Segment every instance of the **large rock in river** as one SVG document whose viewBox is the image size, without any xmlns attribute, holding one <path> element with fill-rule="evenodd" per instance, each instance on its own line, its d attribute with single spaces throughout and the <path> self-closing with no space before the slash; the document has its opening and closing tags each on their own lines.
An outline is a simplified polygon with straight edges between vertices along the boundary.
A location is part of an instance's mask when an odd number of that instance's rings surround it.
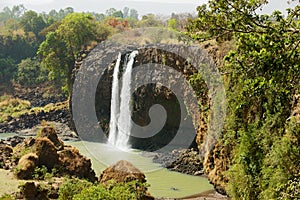
<svg viewBox="0 0 300 200">
<path fill-rule="evenodd" d="M 146 182 L 145 175 L 146 174 L 142 173 L 138 168 L 137 169 L 134 165 L 127 161 L 123 160 L 119 161 L 115 164 L 109 167 L 102 172 L 99 178 L 99 180 L 100 182 L 105 184 L 108 181 L 113 179 L 114 180 L 117 182 L 127 182 L 135 180 L 137 180 L 143 183 Z"/>
<path fill-rule="evenodd" d="M 15 159 L 18 164 L 15 171 L 17 177 L 21 179 L 31 179 L 34 171 L 36 167 L 42 168 L 44 165 L 47 169 L 50 173 L 55 167 L 58 171 L 56 176 L 63 176 L 68 175 L 80 178 L 84 178 L 93 181 L 97 180 L 94 170 L 92 168 L 91 160 L 80 154 L 79 150 L 77 148 L 64 144 L 57 136 L 56 132 L 54 128 L 49 126 L 44 126 L 39 133 L 36 139 L 30 138 L 26 139 L 21 143 L 16 146 L 13 150 Z M 0 158 L 4 156 L 0 153 Z"/>
</svg>

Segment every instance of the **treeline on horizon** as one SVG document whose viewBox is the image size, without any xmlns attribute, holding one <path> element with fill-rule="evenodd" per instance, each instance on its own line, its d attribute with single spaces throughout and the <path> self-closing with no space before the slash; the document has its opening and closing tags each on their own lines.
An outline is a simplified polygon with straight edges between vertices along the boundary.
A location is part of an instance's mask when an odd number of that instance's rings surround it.
<svg viewBox="0 0 300 200">
<path fill-rule="evenodd" d="M 172 13 L 172 17 L 167 17 L 149 14 L 140 17 L 137 10 L 124 7 L 122 11 L 111 8 L 104 13 L 87 12 L 85 13 L 76 13 L 73 8 L 69 7 L 58 10 L 52 10 L 47 13 L 43 12 L 39 13 L 31 10 L 27 10 L 23 5 L 16 5 L 11 8 L 5 7 L 0 13 L 0 84 L 5 84 L 18 83 L 29 86 L 50 80 L 60 86 L 65 86 L 65 91 L 68 92 L 68 87 L 66 83 L 69 71 L 59 70 L 51 70 L 53 69 L 66 68 L 63 66 L 67 61 L 70 69 L 72 64 L 73 66 L 77 53 L 82 50 L 82 45 L 93 46 L 97 43 L 105 40 L 108 36 L 130 29 L 142 27 L 168 27 L 177 30 L 183 30 L 187 23 L 187 18 L 192 17 L 189 13 L 177 14 Z M 57 62 L 57 66 L 50 66 L 46 63 L 42 63 L 43 57 L 37 53 L 43 42 L 47 43 L 47 35 L 52 32 L 56 32 L 59 27 L 67 26 L 71 23 L 76 21 L 88 23 L 86 24 L 80 24 L 87 29 L 82 29 L 78 23 L 77 31 L 75 26 L 72 33 L 67 29 L 65 34 L 76 35 L 79 37 L 72 39 L 77 40 L 82 36 L 88 39 L 85 44 L 71 44 L 65 41 L 63 46 L 70 49 L 56 49 L 56 54 L 60 53 L 68 59 L 61 63 Z M 65 40 L 62 37 L 58 38 L 59 32 L 55 35 L 56 40 Z M 72 54 L 72 59 L 71 57 L 65 54 Z M 74 52 L 70 52 L 71 47 Z M 69 15 L 68 19 L 65 18 Z M 82 41 L 77 42 L 82 43 Z"/>
</svg>

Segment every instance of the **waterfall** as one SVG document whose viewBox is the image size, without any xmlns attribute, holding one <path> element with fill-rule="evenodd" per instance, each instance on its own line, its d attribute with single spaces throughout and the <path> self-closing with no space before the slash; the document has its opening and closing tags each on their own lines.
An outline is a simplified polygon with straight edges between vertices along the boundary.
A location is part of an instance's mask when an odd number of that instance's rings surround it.
<svg viewBox="0 0 300 200">
<path fill-rule="evenodd" d="M 118 78 L 119 68 L 121 58 L 120 53 L 116 64 L 113 75 L 112 93 L 111 104 L 111 112 L 110 129 L 108 142 L 122 149 L 128 149 L 131 147 L 128 143 L 132 125 L 131 122 L 131 108 L 130 104 L 131 92 L 131 79 L 132 69 L 134 62 L 135 57 L 138 53 L 137 51 L 133 51 L 129 56 L 129 60 L 126 66 L 125 72 L 123 73 L 122 80 L 122 84 L 121 91 L 119 97 L 119 82 Z M 120 98 L 120 103 L 119 101 Z"/>
<path fill-rule="evenodd" d="M 111 102 L 111 115 L 109 127 L 109 135 L 108 142 L 112 144 L 116 141 L 117 132 L 118 114 L 120 110 L 119 105 L 119 82 L 118 78 L 119 70 L 121 59 L 121 53 L 119 53 L 117 61 L 114 68 L 113 77 L 112 87 Z"/>
</svg>

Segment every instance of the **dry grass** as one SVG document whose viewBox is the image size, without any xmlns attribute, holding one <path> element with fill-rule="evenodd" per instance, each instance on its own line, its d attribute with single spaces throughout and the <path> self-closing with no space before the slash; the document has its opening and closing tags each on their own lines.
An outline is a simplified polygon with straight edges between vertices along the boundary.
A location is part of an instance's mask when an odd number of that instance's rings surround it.
<svg viewBox="0 0 300 200">
<path fill-rule="evenodd" d="M 1 97 L 0 98 L 0 122 L 6 121 L 9 115 L 10 116 L 15 117 L 19 115 L 25 111 L 26 110 L 30 109 L 31 106 L 29 101 L 18 99 L 20 98 L 13 98 L 10 96 L 3 96 Z"/>
<path fill-rule="evenodd" d="M 0 196 L 1 196 L 5 194 L 10 194 L 18 191 L 18 185 L 24 181 L 17 180 L 14 176 L 13 173 L 7 170 L 0 169 Z"/>
<path fill-rule="evenodd" d="M 30 102 L 25 100 L 22 100 L 18 98 L 14 98 L 10 96 L 6 95 L 0 97 L 0 122 L 3 122 L 8 120 L 6 119 L 10 116 L 14 118 L 16 118 L 23 114 L 27 114 L 25 113 L 31 114 L 35 113 L 36 114 L 42 111 L 47 112 L 49 112 L 55 110 L 63 109 L 68 107 L 68 101 L 63 102 L 61 103 L 57 103 L 55 104 L 51 103 L 43 107 L 37 107 L 31 108 Z"/>
</svg>

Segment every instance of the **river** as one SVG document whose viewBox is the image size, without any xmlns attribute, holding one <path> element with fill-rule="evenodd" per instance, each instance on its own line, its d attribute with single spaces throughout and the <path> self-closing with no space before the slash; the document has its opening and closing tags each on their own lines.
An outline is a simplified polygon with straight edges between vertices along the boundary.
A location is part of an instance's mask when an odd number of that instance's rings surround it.
<svg viewBox="0 0 300 200">
<path fill-rule="evenodd" d="M 65 144 L 71 145 L 77 147 L 81 153 L 91 159 L 92 163 L 92 166 L 95 171 L 98 177 L 102 171 L 110 165 L 115 163 L 120 160 L 126 160 L 130 162 L 135 166 L 145 173 L 147 181 L 150 184 L 149 191 L 153 196 L 157 198 L 162 197 L 174 198 L 178 198 L 195 194 L 201 193 L 213 189 L 213 187 L 208 181 L 205 177 L 197 176 L 193 176 L 167 170 L 167 169 L 160 167 L 160 165 L 152 162 L 153 153 L 147 153 L 135 150 L 123 151 L 117 149 L 107 144 L 88 142 L 84 142 L 81 141 L 77 142 L 65 142 Z M 16 135 L 12 133 L 0 133 L 0 139 L 4 139 Z"/>
</svg>

